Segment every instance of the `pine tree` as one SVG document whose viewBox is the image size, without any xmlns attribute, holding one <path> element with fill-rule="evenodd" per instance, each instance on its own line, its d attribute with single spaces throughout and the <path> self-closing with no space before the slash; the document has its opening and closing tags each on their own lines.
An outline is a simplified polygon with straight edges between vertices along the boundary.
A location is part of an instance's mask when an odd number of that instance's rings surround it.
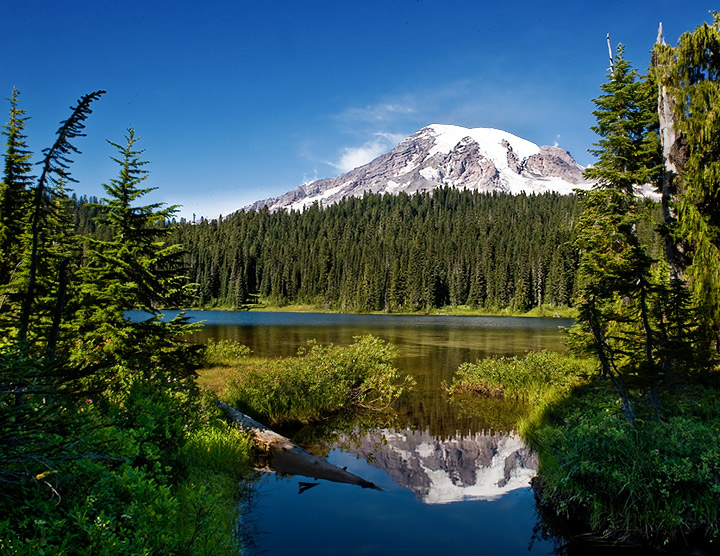
<svg viewBox="0 0 720 556">
<path fill-rule="evenodd" d="M 4 174 L 0 186 L 0 285 L 5 285 L 10 282 L 20 262 L 21 254 L 19 239 L 22 233 L 26 206 L 34 178 L 31 174 L 31 160 L 32 154 L 28 149 L 24 132 L 25 123 L 29 118 L 25 116 L 26 112 L 18 107 L 19 91 L 13 87 L 10 103 L 10 118 L 1 133 L 7 138 L 6 142 Z"/>
<path fill-rule="evenodd" d="M 187 281 L 183 271 L 182 247 L 167 241 L 172 230 L 166 224 L 177 209 L 158 203 L 143 205 L 134 204 L 143 196 L 154 189 L 138 187 L 148 177 L 141 151 L 136 149 L 137 138 L 134 131 L 129 129 L 125 145 L 110 142 L 119 152 L 119 157 L 113 159 L 120 167 L 119 176 L 103 186 L 108 196 L 100 201 L 102 210 L 97 218 L 98 224 L 112 231 L 111 240 L 88 238 L 87 262 L 80 272 L 82 287 L 77 308 L 77 320 L 81 323 L 74 355 L 78 359 L 104 362 L 106 367 L 133 371 L 122 376 L 106 376 L 105 386 L 121 391 L 137 381 L 181 389 L 192 389 L 192 360 L 185 351 L 187 347 L 181 337 L 193 328 L 182 315 L 169 322 L 162 322 L 159 309 L 182 305 L 187 299 L 184 287 Z M 138 322 L 129 322 L 125 313 L 131 310 L 144 311 L 145 319 Z M 147 364 L 147 353 L 153 353 L 152 365 Z"/>
<path fill-rule="evenodd" d="M 643 368 L 651 390 L 651 396 L 656 403 L 655 350 L 655 333 L 650 324 L 649 302 L 652 292 L 650 274 L 653 261 L 639 240 L 637 230 L 640 215 L 634 190 L 635 186 L 657 180 L 659 169 L 659 142 L 655 130 L 657 126 L 654 89 L 641 80 L 637 73 L 623 57 L 623 49 L 621 45 L 615 55 L 608 81 L 600 87 L 604 94 L 595 99 L 597 124 L 591 128 L 600 136 L 596 149 L 591 152 L 599 157 L 598 162 L 586 171 L 586 176 L 598 182 L 584 197 L 584 209 L 579 222 L 576 243 L 580 253 L 578 276 L 578 295 L 579 323 L 574 332 L 588 334 L 590 344 L 600 360 L 603 374 L 611 380 L 622 401 L 625 418 L 634 421 L 634 412 L 624 377 Z"/>
<path fill-rule="evenodd" d="M 61 260 L 53 257 L 45 257 L 48 247 L 53 245 L 53 227 L 56 223 L 61 230 L 66 229 L 58 210 L 66 196 L 65 189 L 66 183 L 76 181 L 70 176 L 69 166 L 72 162 L 70 153 L 80 153 L 71 143 L 72 139 L 83 135 L 84 122 L 92 112 L 90 105 L 106 92 L 98 91 L 82 96 L 69 118 L 62 122 L 57 133 L 58 137 L 52 147 L 43 150 L 44 157 L 41 163 L 41 174 L 32 192 L 32 198 L 28 208 L 26 227 L 23 238 L 23 248 L 22 303 L 18 327 L 17 338 L 24 343 L 28 338 L 31 316 L 42 317 L 44 312 L 36 306 L 40 297 L 38 288 L 45 280 L 50 282 L 58 275 L 57 286 L 64 282 L 58 274 L 62 271 Z M 59 291 L 55 294 L 58 299 L 62 297 Z"/>
</svg>

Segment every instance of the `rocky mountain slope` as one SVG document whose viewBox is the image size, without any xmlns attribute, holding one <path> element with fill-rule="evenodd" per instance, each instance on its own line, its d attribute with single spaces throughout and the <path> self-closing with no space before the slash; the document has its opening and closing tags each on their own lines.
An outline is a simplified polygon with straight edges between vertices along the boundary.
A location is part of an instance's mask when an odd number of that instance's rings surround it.
<svg viewBox="0 0 720 556">
<path fill-rule="evenodd" d="M 537 472 L 538 460 L 517 435 L 497 433 L 478 433 L 441 440 L 432 436 L 426 431 L 397 431 L 385 430 L 381 439 L 373 435 L 347 441 L 349 451 L 364 459 L 370 459 L 375 466 L 387 472 L 398 485 L 414 492 L 419 499 L 428 504 L 443 504 L 466 500 L 495 500 L 518 488 L 527 488 Z"/>
<path fill-rule="evenodd" d="M 582 177 L 583 167 L 576 163 L 567 151 L 556 147 L 540 146 L 501 130 L 486 128 L 469 129 L 457 126 L 434 124 L 422 129 L 385 154 L 362 166 L 336 177 L 313 181 L 279 197 L 257 201 L 244 210 L 258 210 L 266 206 L 272 211 L 283 209 L 301 210 L 306 206 L 319 202 L 326 206 L 337 202 L 346 197 L 361 196 L 366 192 L 396 194 L 400 192 L 412 193 L 431 190 L 444 185 L 485 192 L 540 193 L 551 191 L 567 194 L 576 188 L 588 188 L 591 184 Z"/>
</svg>

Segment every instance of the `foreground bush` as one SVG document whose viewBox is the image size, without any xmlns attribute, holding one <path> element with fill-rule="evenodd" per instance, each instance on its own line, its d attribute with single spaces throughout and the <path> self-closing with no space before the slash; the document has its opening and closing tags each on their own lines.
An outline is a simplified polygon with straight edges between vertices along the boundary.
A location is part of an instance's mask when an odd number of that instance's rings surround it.
<svg viewBox="0 0 720 556">
<path fill-rule="evenodd" d="M 595 534 L 612 539 L 630 540 L 657 546 L 699 544 L 711 548 L 720 541 L 720 524 L 718 517 L 720 494 L 720 408 L 717 403 L 718 390 L 695 387 L 673 392 L 663 400 L 664 419 L 654 418 L 651 414 L 633 424 L 625 422 L 614 393 L 599 389 L 579 393 L 540 410 L 523 433 L 540 456 L 540 469 L 535 485 L 539 502 L 544 511 L 567 526 L 569 520 L 579 520 Z"/>
<path fill-rule="evenodd" d="M 123 417 L 111 416 L 94 400 L 86 397 L 65 409 L 84 433 L 71 443 L 60 443 L 51 432 L 44 438 L 34 438 L 31 443 L 45 448 L 45 453 L 28 452 L 26 446 L 3 458 L 4 484 L 0 498 L 0 553 L 24 555 L 77 554 L 119 555 L 136 554 L 234 555 L 241 550 L 234 525 L 237 520 L 241 477 L 250 470 L 251 441 L 245 433 L 224 423 L 212 405 L 178 403 L 178 393 L 140 388 L 125 399 L 122 410 L 111 408 Z M 43 410 L 42 404 L 29 395 L 25 404 Z M 8 402 L 0 399 L 0 409 Z"/>
<path fill-rule="evenodd" d="M 233 380 L 225 396 L 227 403 L 268 423 L 315 421 L 344 408 L 366 408 L 377 410 L 386 409 L 412 381 L 409 377 L 401 378 L 392 363 L 395 353 L 394 348 L 382 340 L 371 336 L 364 336 L 355 338 L 355 343 L 347 347 L 310 345 L 308 349 L 301 349 L 297 357 L 272 359 L 268 358 L 248 358 L 240 370 L 239 377 Z"/>
</svg>

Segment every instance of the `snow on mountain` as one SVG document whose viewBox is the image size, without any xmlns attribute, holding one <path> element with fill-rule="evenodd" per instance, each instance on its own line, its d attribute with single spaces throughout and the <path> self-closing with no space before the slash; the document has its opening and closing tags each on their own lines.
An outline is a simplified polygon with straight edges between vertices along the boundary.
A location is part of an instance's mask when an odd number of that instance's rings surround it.
<svg viewBox="0 0 720 556">
<path fill-rule="evenodd" d="M 366 192 L 397 194 L 402 191 L 411 194 L 444 186 L 487 192 L 528 193 L 541 193 L 551 191 L 568 194 L 577 188 L 589 188 L 591 183 L 583 178 L 583 167 L 576 163 L 567 151 L 556 147 L 540 146 L 505 131 L 488 128 L 468 129 L 460 126 L 433 124 L 418 131 L 391 150 L 368 163 L 336 177 L 317 180 L 303 185 L 279 197 L 257 201 L 244 210 L 258 210 L 266 206 L 272 211 L 281 209 L 300 210 L 318 201 L 326 206 L 337 202 L 346 197 L 361 196 Z"/>
<path fill-rule="evenodd" d="M 537 458 L 515 433 L 506 433 L 483 432 L 440 439 L 433 436 L 427 431 L 403 430 L 384 430 L 381 437 L 372 434 L 348 441 L 347 449 L 362 458 L 372 457 L 373 465 L 385 471 L 399 486 L 413 491 L 420 500 L 427 504 L 445 504 L 459 501 L 476 500 L 495 500 L 516 489 L 529 487 L 531 480 L 537 473 Z"/>
</svg>

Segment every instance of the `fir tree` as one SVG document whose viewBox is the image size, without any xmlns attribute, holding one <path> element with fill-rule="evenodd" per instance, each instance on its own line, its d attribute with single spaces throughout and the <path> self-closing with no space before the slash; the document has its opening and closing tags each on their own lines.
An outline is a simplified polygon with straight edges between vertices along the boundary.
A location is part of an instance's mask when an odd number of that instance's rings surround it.
<svg viewBox="0 0 720 556">
<path fill-rule="evenodd" d="M 119 176 L 103 186 L 108 196 L 101 201 L 97 223 L 111 231 L 112 237 L 108 240 L 88 238 L 87 261 L 80 272 L 82 287 L 77 306 L 77 319 L 80 324 L 74 358 L 104 362 L 105 368 L 129 369 L 136 373 L 104 377 L 104 385 L 119 393 L 138 382 L 188 390 L 192 390 L 192 358 L 187 355 L 183 335 L 194 329 L 182 314 L 169 322 L 162 322 L 159 309 L 185 304 L 187 299 L 184 287 L 187 281 L 183 271 L 182 247 L 167 242 L 171 230 L 166 224 L 177 208 L 173 206 L 167 207 L 162 204 L 136 205 L 137 200 L 155 188 L 138 187 L 148 176 L 142 154 L 135 145 L 138 140 L 133 129 L 129 129 L 125 146 L 110 142 L 119 152 L 119 158 L 112 158 L 120 167 Z M 126 311 L 137 310 L 147 313 L 142 322 L 132 322 L 126 318 Z M 143 363 L 148 353 L 153 353 L 152 364 Z"/>
<path fill-rule="evenodd" d="M 65 187 L 67 183 L 75 181 L 70 175 L 69 166 L 73 161 L 68 157 L 73 153 L 80 153 L 70 142 L 76 137 L 83 136 L 84 122 L 92 112 L 90 105 L 106 92 L 98 91 L 81 97 L 69 118 L 61 123 L 55 143 L 43 151 L 44 156 L 41 162 L 41 174 L 32 192 L 32 199 L 28 207 L 27 226 L 23 236 L 24 262 L 22 281 L 23 296 L 17 336 L 21 342 L 27 341 L 31 315 L 42 316 L 43 312 L 36 307 L 39 297 L 38 287 L 45 280 L 50 282 L 57 276 L 57 286 L 64 282 L 58 275 L 61 268 L 56 257 L 45 257 L 45 252 L 53 243 L 53 232 L 66 229 L 58 210 L 66 196 Z M 63 297 L 57 292 L 57 298 Z"/>
<path fill-rule="evenodd" d="M 586 176 L 598 182 L 584 197 L 584 209 L 579 222 L 576 243 L 580 253 L 578 276 L 578 292 L 579 324 L 575 330 L 587 333 L 593 350 L 600 359 L 603 375 L 611 380 L 621 398 L 625 417 L 634 421 L 634 412 L 624 376 L 644 369 L 653 400 L 657 404 L 655 368 L 655 332 L 650 324 L 649 303 L 653 288 L 649 277 L 653 261 L 638 238 L 637 230 L 641 217 L 634 187 L 657 179 L 659 164 L 659 142 L 655 130 L 657 126 L 654 89 L 644 83 L 623 56 L 623 49 L 619 46 L 607 82 L 601 86 L 603 94 L 595 100 L 597 124 L 591 128 L 600 136 L 596 149 L 591 152 L 599 157 L 598 162 L 586 171 Z"/>
<path fill-rule="evenodd" d="M 31 160 L 32 154 L 28 149 L 24 129 L 27 118 L 26 111 L 18 107 L 19 91 L 13 87 L 10 103 L 10 118 L 1 133 L 6 137 L 5 163 L 3 177 L 0 183 L 0 285 L 6 285 L 12 278 L 20 262 L 21 254 L 19 239 L 22 233 L 26 206 L 34 178 L 31 174 Z"/>
</svg>

